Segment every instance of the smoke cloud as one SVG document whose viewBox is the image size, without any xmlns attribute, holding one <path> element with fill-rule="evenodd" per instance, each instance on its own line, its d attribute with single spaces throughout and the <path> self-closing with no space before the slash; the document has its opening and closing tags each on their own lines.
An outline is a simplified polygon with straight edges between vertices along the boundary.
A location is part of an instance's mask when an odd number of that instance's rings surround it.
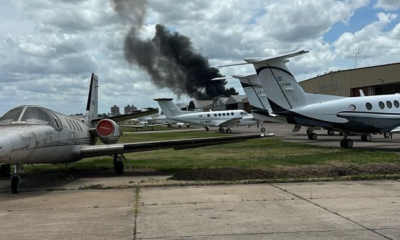
<svg viewBox="0 0 400 240">
<path fill-rule="evenodd" d="M 220 95 L 224 95 L 228 96 L 238 94 L 234 88 L 225 89 L 226 81 L 210 81 L 213 78 L 222 76 L 217 69 L 211 68 L 207 59 L 198 52 L 193 46 L 191 39 L 177 32 L 172 32 L 163 25 L 157 24 L 155 36 L 151 39 L 142 40 L 139 36 L 139 31 L 143 23 L 147 8 L 147 1 L 143 0 L 137 0 L 133 1 L 125 0 L 113 0 L 115 10 L 122 19 L 132 26 L 125 39 L 124 46 L 125 59 L 132 64 L 136 64 L 147 72 L 151 77 L 152 82 L 159 88 L 167 88 L 171 90 L 179 97 L 184 94 L 196 99 L 208 99 Z"/>
</svg>

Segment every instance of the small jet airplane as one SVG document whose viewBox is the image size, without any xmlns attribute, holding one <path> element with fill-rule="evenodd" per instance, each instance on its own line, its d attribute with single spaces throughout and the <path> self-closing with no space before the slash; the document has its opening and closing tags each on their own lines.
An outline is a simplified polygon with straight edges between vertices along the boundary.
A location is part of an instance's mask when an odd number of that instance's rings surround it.
<svg viewBox="0 0 400 240">
<path fill-rule="evenodd" d="M 219 127 L 219 131 L 222 132 L 231 133 L 232 131 L 230 127 L 237 126 L 249 126 L 257 124 L 259 122 L 244 110 L 229 110 L 221 111 L 199 112 L 192 112 L 190 113 L 181 111 L 177 105 L 173 103 L 172 98 L 161 98 L 153 100 L 157 101 L 160 107 L 167 118 L 167 119 L 175 121 L 180 122 L 204 126 L 204 127 L 208 132 L 210 127 Z M 226 127 L 226 130 L 223 128 Z"/>
<path fill-rule="evenodd" d="M 306 94 L 286 65 L 289 58 L 304 54 L 309 52 L 304 50 L 298 52 L 272 58 L 248 58 L 244 59 L 245 63 L 217 66 L 222 67 L 249 64 L 253 64 L 259 79 L 266 93 L 269 102 L 274 114 L 287 118 L 288 123 L 305 126 L 318 126 L 323 128 L 335 130 L 343 133 L 343 138 L 340 142 L 340 146 L 344 148 L 353 148 L 353 141 L 347 137 L 351 134 L 361 134 L 361 141 L 370 141 L 371 137 L 371 133 L 384 133 L 397 131 L 400 124 L 400 114 L 398 113 L 400 106 L 400 98 L 398 94 L 390 95 L 367 96 L 355 97 L 342 97 L 318 94 Z M 312 136 L 316 133 L 310 132 L 309 134 Z"/>
<path fill-rule="evenodd" d="M 124 173 L 123 154 L 128 153 L 169 148 L 184 149 L 242 141 L 263 137 L 263 135 L 240 135 L 232 137 L 217 137 L 194 139 L 160 141 L 117 144 L 122 132 L 116 122 L 128 119 L 137 118 L 158 112 L 153 110 L 103 119 L 97 119 L 98 99 L 98 80 L 96 75 L 92 74 L 88 99 L 85 118 L 81 121 L 74 118 L 42 107 L 29 105 L 21 106 L 10 110 L 0 118 L 0 164 L 0 176 L 11 176 L 11 193 L 19 193 L 21 181 L 19 174 L 23 172 L 23 164 L 54 164 L 75 162 L 85 158 L 109 155 L 113 156 L 114 170 L 116 174 Z M 94 145 L 99 138 L 104 145 Z M 12 176 L 12 165 L 15 166 Z"/>
</svg>

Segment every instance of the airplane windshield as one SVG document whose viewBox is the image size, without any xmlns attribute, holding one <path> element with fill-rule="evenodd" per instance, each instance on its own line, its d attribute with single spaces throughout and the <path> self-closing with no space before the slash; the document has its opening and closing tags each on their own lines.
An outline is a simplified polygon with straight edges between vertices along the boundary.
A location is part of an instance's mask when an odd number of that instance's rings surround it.
<svg viewBox="0 0 400 240">
<path fill-rule="evenodd" d="M 13 121 L 18 121 L 19 117 L 20 116 L 23 109 L 23 107 L 17 107 L 7 112 L 4 116 L 0 118 L 0 123 L 1 125 L 5 124 L 9 124 Z"/>
<path fill-rule="evenodd" d="M 48 125 L 56 129 L 60 128 L 60 124 L 57 121 L 57 117 L 53 116 L 53 114 L 48 110 L 40 107 L 22 106 L 24 107 L 19 107 L 9 111 L 4 116 L 0 118 L 0 125 L 19 124 L 29 124 Z"/>
</svg>

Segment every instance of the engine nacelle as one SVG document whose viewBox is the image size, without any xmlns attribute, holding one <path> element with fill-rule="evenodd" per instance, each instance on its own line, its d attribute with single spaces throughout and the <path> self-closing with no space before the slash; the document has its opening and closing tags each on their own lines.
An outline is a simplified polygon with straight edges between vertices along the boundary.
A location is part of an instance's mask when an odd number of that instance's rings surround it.
<svg viewBox="0 0 400 240">
<path fill-rule="evenodd" d="M 100 121 L 99 121 L 96 127 L 96 131 L 99 138 L 102 143 L 107 144 L 116 144 L 122 135 L 122 131 L 120 129 L 118 124 L 112 120 L 108 119 L 104 119 Z"/>
</svg>

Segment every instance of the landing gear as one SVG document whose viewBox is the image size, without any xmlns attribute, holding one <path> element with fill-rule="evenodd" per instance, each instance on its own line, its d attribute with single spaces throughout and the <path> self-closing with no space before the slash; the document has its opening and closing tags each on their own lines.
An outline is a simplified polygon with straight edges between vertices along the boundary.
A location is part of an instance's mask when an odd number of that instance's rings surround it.
<svg viewBox="0 0 400 240">
<path fill-rule="evenodd" d="M 353 142 L 352 140 L 347 138 L 347 134 L 344 134 L 344 138 L 340 141 L 340 145 L 342 148 L 346 148 L 346 149 L 354 147 L 353 146 Z"/>
<path fill-rule="evenodd" d="M 390 138 L 391 137 L 391 133 L 390 132 L 386 132 L 383 134 L 384 138 Z"/>
<path fill-rule="evenodd" d="M 330 137 L 331 136 L 335 135 L 335 131 L 333 130 L 328 130 L 327 133 Z"/>
<path fill-rule="evenodd" d="M 16 164 L 14 169 L 14 173 L 11 177 L 10 179 L 11 183 L 11 192 L 14 194 L 16 194 L 20 192 L 21 177 L 17 174 L 22 173 L 24 173 L 25 172 L 23 167 L 24 166 L 20 164 Z"/>
<path fill-rule="evenodd" d="M 369 134 L 363 134 L 365 135 L 361 135 L 361 141 L 371 141 L 372 140 L 372 136 Z"/>
<path fill-rule="evenodd" d="M 11 192 L 14 194 L 18 194 L 20 191 L 20 187 L 21 179 L 19 175 L 12 175 L 10 181 L 11 179 Z"/>
<path fill-rule="evenodd" d="M 124 158 L 122 154 L 115 154 L 114 157 L 113 161 L 114 169 L 116 175 L 122 175 L 124 172 L 124 163 L 122 161 L 123 157 Z"/>
<path fill-rule="evenodd" d="M 266 130 L 263 126 L 260 130 L 261 132 L 265 132 Z"/>
<path fill-rule="evenodd" d="M 222 134 L 223 133 L 226 131 L 221 127 L 220 126 L 219 130 Z"/>
<path fill-rule="evenodd" d="M 231 132 L 232 134 L 232 130 L 229 128 L 227 128 L 226 131 L 226 133 L 230 134 Z"/>
<path fill-rule="evenodd" d="M 0 165 L 0 178 L 3 177 L 10 177 L 11 173 L 11 165 L 9 164 L 4 164 Z"/>
<path fill-rule="evenodd" d="M 204 128 L 206 129 L 204 130 L 209 131 L 209 128 L 207 127 Z"/>
<path fill-rule="evenodd" d="M 308 139 L 311 140 L 317 140 L 318 135 L 316 133 L 312 133 L 308 135 Z"/>
</svg>

